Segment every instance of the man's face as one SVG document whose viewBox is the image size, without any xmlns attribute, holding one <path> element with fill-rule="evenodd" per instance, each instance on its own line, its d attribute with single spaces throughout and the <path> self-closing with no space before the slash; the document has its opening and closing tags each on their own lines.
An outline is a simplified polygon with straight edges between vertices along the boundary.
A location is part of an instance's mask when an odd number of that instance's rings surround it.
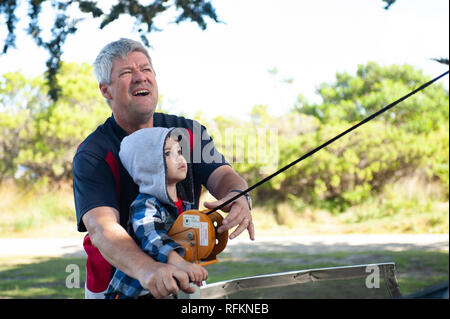
<svg viewBox="0 0 450 319">
<path fill-rule="evenodd" d="M 111 72 L 111 80 L 109 85 L 100 84 L 100 88 L 104 97 L 109 100 L 115 118 L 123 122 L 135 124 L 148 121 L 152 116 L 156 108 L 158 97 L 158 89 L 154 71 L 146 55 L 140 52 L 136 51 L 130 53 L 125 59 L 117 58 L 113 59 L 113 66 Z"/>
</svg>

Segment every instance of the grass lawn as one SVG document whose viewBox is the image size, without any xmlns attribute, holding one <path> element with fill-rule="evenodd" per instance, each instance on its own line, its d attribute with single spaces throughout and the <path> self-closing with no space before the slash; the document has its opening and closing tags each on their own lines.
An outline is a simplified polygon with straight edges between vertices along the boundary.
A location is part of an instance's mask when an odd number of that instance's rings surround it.
<svg viewBox="0 0 450 319">
<path fill-rule="evenodd" d="M 347 252 L 338 252 L 327 254 L 293 254 L 277 253 L 251 254 L 242 259 L 235 259 L 224 253 L 219 263 L 207 267 L 209 274 L 208 283 L 242 277 L 296 270 L 338 266 L 345 266 L 369 263 L 388 262 L 395 262 L 397 269 L 397 277 L 402 294 L 407 295 L 448 279 L 449 275 L 449 252 L 416 250 L 410 251 L 394 252 L 390 251 L 362 252 L 355 253 Z M 24 258 L 0 258 L 0 298 L 84 298 L 85 258 Z M 71 285 L 75 287 L 71 288 L 66 288 L 66 281 Z M 79 289 L 76 286 L 77 282 L 74 278 L 79 278 Z M 73 269 L 79 269 L 79 277 L 75 273 Z"/>
</svg>

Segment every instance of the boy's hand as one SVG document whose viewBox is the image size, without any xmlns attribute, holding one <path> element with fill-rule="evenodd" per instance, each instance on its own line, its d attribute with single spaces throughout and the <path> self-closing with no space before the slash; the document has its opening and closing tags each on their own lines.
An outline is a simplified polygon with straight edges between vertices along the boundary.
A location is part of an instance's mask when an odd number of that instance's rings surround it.
<svg viewBox="0 0 450 319">
<path fill-rule="evenodd" d="M 208 275 L 207 270 L 203 267 L 197 264 L 192 263 L 185 260 L 176 252 L 172 251 L 168 257 L 167 264 L 170 264 L 186 272 L 190 280 L 198 286 L 200 287 L 203 281 L 207 279 Z"/>
<path fill-rule="evenodd" d="M 208 274 L 207 270 L 203 267 L 197 264 L 196 264 L 183 260 L 183 262 L 179 263 L 175 266 L 180 269 L 185 271 L 188 275 L 191 281 L 197 285 L 199 287 L 201 286 L 203 281 L 207 279 L 208 275 Z"/>
</svg>

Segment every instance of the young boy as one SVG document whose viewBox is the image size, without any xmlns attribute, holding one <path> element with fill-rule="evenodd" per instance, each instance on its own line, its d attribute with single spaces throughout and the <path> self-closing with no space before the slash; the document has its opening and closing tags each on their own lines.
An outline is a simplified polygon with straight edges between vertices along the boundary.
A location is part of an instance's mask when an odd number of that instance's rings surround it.
<svg viewBox="0 0 450 319">
<path fill-rule="evenodd" d="M 188 166 L 183 156 L 178 140 L 171 136 L 175 129 L 162 128 L 158 127 L 141 129 L 126 137 L 122 140 L 119 156 L 123 165 L 139 188 L 139 194 L 131 205 L 130 210 L 129 232 L 141 248 L 154 259 L 159 262 L 171 264 L 185 271 L 188 275 L 191 281 L 199 286 L 207 277 L 207 271 L 199 265 L 188 262 L 183 259 L 185 251 L 183 247 L 172 240 L 167 234 L 179 214 L 186 210 L 191 209 L 191 203 L 182 201 L 177 190 L 177 183 L 185 180 L 188 173 Z M 110 283 L 105 298 L 113 299 L 135 298 L 150 294 L 141 286 L 138 280 L 134 279 L 117 269 Z"/>
</svg>

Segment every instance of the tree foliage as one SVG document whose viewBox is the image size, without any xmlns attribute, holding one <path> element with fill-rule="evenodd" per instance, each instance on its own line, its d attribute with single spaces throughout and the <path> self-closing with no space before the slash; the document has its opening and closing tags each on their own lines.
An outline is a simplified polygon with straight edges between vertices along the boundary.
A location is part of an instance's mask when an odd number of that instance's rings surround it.
<svg viewBox="0 0 450 319">
<path fill-rule="evenodd" d="M 47 95 L 48 88 L 43 77 L 27 79 L 20 73 L 6 73 L 0 81 L 0 179 L 15 177 L 28 181 L 34 181 L 44 177 L 52 181 L 58 181 L 71 179 L 72 159 L 78 145 L 92 130 L 110 114 L 110 110 L 99 93 L 96 81 L 92 75 L 92 68 L 86 64 L 80 65 L 72 64 L 62 64 L 61 71 L 57 76 L 58 81 L 62 86 L 60 97 L 57 102 L 51 101 Z"/>
<path fill-rule="evenodd" d="M 385 2 L 385 6 L 384 9 L 387 10 L 397 1 L 395 0 L 383 0 L 381 1 Z"/>
<path fill-rule="evenodd" d="M 386 186 L 403 178 L 414 175 L 439 183 L 442 187 L 441 196 L 448 199 L 449 177 L 448 173 L 449 161 L 449 99 L 448 92 L 441 84 L 436 83 L 409 99 L 399 104 L 385 115 L 369 122 L 289 169 L 252 191 L 258 203 L 293 201 L 297 206 L 316 205 L 340 212 L 350 206 L 359 204 L 382 192 Z M 407 65 L 382 67 L 374 63 L 359 66 L 356 75 L 338 73 L 334 82 L 320 85 L 318 91 L 323 103 L 310 103 L 301 96 L 295 111 L 276 118 L 270 116 L 265 106 L 256 106 L 252 113 L 253 125 L 247 125 L 235 119 L 215 119 L 224 126 L 235 130 L 236 138 L 223 138 L 223 128 L 208 122 L 216 142 L 231 161 L 240 158 L 236 154 L 239 149 L 247 151 L 258 144 L 251 140 L 258 139 L 258 128 L 277 128 L 277 150 L 270 145 L 270 140 L 265 139 L 267 154 L 269 162 L 263 157 L 254 162 L 244 160 L 233 165 L 252 185 L 337 135 L 369 115 L 428 80 L 421 72 Z M 236 147 L 238 141 L 247 143 L 248 147 Z"/>
<path fill-rule="evenodd" d="M 399 104 L 383 117 L 378 117 L 252 191 L 256 203 L 291 201 L 298 207 L 316 205 L 337 211 L 359 204 L 383 191 L 390 183 L 405 177 L 418 174 L 442 186 L 442 197 L 448 199 L 449 175 L 449 91 L 436 82 L 413 98 Z M 251 122 L 225 117 L 218 117 L 212 120 L 199 116 L 195 118 L 207 127 L 216 144 L 236 170 L 252 185 L 347 129 L 357 121 L 428 80 L 422 73 L 407 65 L 382 67 L 374 63 L 359 66 L 355 75 L 337 73 L 335 82 L 320 85 L 318 91 L 323 100 L 321 104 L 311 103 L 301 97 L 295 110 L 280 117 L 271 116 L 266 105 L 256 105 L 251 113 Z M 81 141 L 112 113 L 99 92 L 90 65 L 62 64 L 58 79 L 62 86 L 60 99 L 54 103 L 47 95 L 48 88 L 43 77 L 28 79 L 20 73 L 9 73 L 0 78 L 0 180 L 11 178 L 33 183 L 42 178 L 52 181 L 70 180 L 73 154 Z"/>
<path fill-rule="evenodd" d="M 174 22 L 179 23 L 187 20 L 197 23 L 202 30 L 206 29 L 207 25 L 205 18 L 209 18 L 218 23 L 218 19 L 214 8 L 208 0 L 155 0 L 150 4 L 143 4 L 144 1 L 134 0 L 118 0 L 108 9 L 101 8 L 100 1 L 66 0 L 28 0 L 28 15 L 30 20 L 27 32 L 35 41 L 38 46 L 46 49 L 49 53 L 49 58 L 46 63 L 47 67 L 46 79 L 48 84 L 50 98 L 56 102 L 61 93 L 61 86 L 57 80 L 57 74 L 61 66 L 61 57 L 64 44 L 68 36 L 76 32 L 78 24 L 83 20 L 78 13 L 76 17 L 71 15 L 75 8 L 93 18 L 101 19 L 100 30 L 115 21 L 122 15 L 129 15 L 135 19 L 135 26 L 144 44 L 148 46 L 147 34 L 158 29 L 154 24 L 155 18 L 164 12 L 174 9 L 177 14 Z M 7 34 L 3 48 L 3 53 L 7 52 L 9 48 L 15 47 L 16 39 L 16 26 L 20 18 L 16 14 L 16 10 L 20 2 L 16 0 L 0 0 L 0 16 L 5 15 Z M 42 18 L 41 13 L 45 4 L 50 4 L 55 16 L 50 39 L 45 39 L 42 34 Z"/>
<path fill-rule="evenodd" d="M 359 121 L 411 91 L 420 85 L 430 80 L 423 72 L 408 65 L 395 65 L 383 67 L 373 62 L 363 65 L 359 65 L 355 76 L 345 73 L 337 73 L 335 83 L 322 83 L 317 90 L 322 100 L 319 104 L 308 104 L 301 100 L 297 103 L 296 107 L 299 112 L 317 117 L 323 123 L 342 122 L 340 121 L 352 122 Z M 420 133 L 433 131 L 445 124 L 449 119 L 448 92 L 442 88 L 442 84 L 437 83 L 405 100 L 392 110 L 381 117 L 383 121 L 392 125 L 403 128 L 410 132 Z"/>
</svg>

